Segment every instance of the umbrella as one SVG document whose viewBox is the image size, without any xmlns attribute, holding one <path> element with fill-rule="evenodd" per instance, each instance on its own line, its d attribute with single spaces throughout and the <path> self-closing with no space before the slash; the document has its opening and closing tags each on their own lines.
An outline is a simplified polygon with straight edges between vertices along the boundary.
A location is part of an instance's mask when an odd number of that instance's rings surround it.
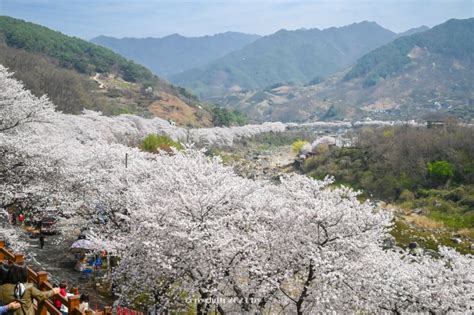
<svg viewBox="0 0 474 315">
<path fill-rule="evenodd" d="M 96 246 L 90 240 L 84 239 L 80 239 L 76 241 L 70 246 L 70 250 L 73 252 L 81 252 L 90 251 L 96 249 Z"/>
</svg>

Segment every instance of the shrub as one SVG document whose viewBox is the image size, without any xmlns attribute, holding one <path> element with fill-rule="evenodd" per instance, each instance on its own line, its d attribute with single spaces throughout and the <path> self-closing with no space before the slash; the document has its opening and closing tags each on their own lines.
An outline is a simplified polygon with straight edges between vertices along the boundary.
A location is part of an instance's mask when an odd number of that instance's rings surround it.
<svg viewBox="0 0 474 315">
<path fill-rule="evenodd" d="M 406 189 L 402 191 L 399 197 L 400 200 L 403 201 L 411 201 L 415 199 L 415 197 L 414 193 Z"/>
<path fill-rule="evenodd" d="M 308 142 L 304 140 L 296 140 L 292 145 L 292 151 L 297 154 L 301 152 L 302 148 L 307 144 L 308 144 Z"/>
<path fill-rule="evenodd" d="M 439 177 L 443 178 L 452 177 L 454 174 L 454 166 L 448 162 L 446 161 L 436 161 L 428 164 L 428 170 L 429 174 Z"/>
<path fill-rule="evenodd" d="M 214 126 L 226 126 L 241 125 L 245 125 L 248 121 L 248 120 L 245 114 L 237 110 L 233 110 L 225 108 L 218 107 L 214 107 L 212 110 L 213 118 L 213 122 Z"/>
<path fill-rule="evenodd" d="M 451 201 L 456 202 L 460 201 L 464 196 L 468 195 L 468 192 L 466 192 L 463 186 L 461 186 L 447 192 L 444 194 L 444 198 Z"/>
<path fill-rule="evenodd" d="M 393 138 L 395 134 L 395 133 L 394 129 L 388 129 L 383 131 L 383 136 L 386 138 Z"/>
<path fill-rule="evenodd" d="M 446 161 L 442 160 L 440 161 L 436 161 L 429 163 L 428 162 L 428 167 L 427 167 L 429 175 L 439 180 L 445 180 L 454 176 L 454 166 L 450 163 Z"/>
<path fill-rule="evenodd" d="M 163 135 L 150 134 L 144 139 L 140 145 L 141 149 L 148 152 L 154 152 L 161 151 L 172 152 L 171 148 L 174 148 L 178 150 L 184 149 L 183 148 L 182 144 L 171 139 L 170 137 Z"/>
<path fill-rule="evenodd" d="M 472 209 L 474 209 L 474 196 L 470 195 L 464 197 L 460 200 L 460 204 L 464 206 L 466 206 Z"/>
</svg>

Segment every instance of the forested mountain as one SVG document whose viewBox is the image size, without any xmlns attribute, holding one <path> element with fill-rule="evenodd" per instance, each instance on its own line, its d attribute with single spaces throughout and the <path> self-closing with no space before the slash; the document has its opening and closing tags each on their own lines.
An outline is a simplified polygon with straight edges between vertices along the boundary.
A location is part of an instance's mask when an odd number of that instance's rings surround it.
<svg viewBox="0 0 474 315">
<path fill-rule="evenodd" d="M 172 82 L 191 88 L 195 92 L 202 96 L 216 95 L 228 90 L 256 89 L 264 88 L 273 84 L 283 82 L 306 83 L 318 77 L 330 75 L 350 65 L 364 54 L 394 39 L 398 35 L 372 22 L 365 21 L 338 28 L 334 27 L 322 30 L 316 29 L 302 29 L 293 31 L 281 30 L 271 35 L 263 37 L 237 51 L 231 53 L 203 68 L 190 70 L 170 77 Z"/>
<path fill-rule="evenodd" d="M 203 66 L 231 52 L 239 49 L 259 38 L 261 36 L 234 32 L 227 32 L 211 36 L 193 37 L 185 37 L 178 34 L 174 34 L 161 38 L 126 38 L 118 39 L 113 37 L 101 36 L 91 39 L 91 42 L 111 49 L 116 52 L 149 68 L 157 75 L 166 76 L 188 70 L 192 68 Z"/>
<path fill-rule="evenodd" d="M 414 34 L 419 33 L 426 31 L 430 29 L 428 26 L 422 25 L 422 26 L 409 29 L 408 30 L 398 34 L 398 37 L 409 36 Z"/>
<path fill-rule="evenodd" d="M 453 116 L 468 120 L 474 117 L 474 46 L 474 18 L 462 20 L 450 20 L 431 29 L 408 36 L 401 37 L 365 55 L 356 62 L 354 66 L 333 76 L 304 87 L 285 84 L 276 85 L 265 90 L 236 92 L 213 100 L 221 105 L 236 107 L 248 113 L 251 117 L 263 120 L 302 121 L 310 119 L 346 119 L 369 117 L 379 119 L 410 119 L 428 117 L 435 115 Z"/>
<path fill-rule="evenodd" d="M 153 77 L 149 70 L 126 59 L 108 49 L 92 44 L 78 38 L 70 37 L 42 26 L 9 17 L 3 16 L 0 19 L 0 29 L 3 35 L 4 42 L 9 46 L 22 49 L 34 53 L 39 53 L 58 60 L 60 66 L 67 68 L 72 68 L 82 73 L 105 72 L 111 72 L 113 66 L 115 71 L 128 82 L 137 82 L 152 79 Z"/>
<path fill-rule="evenodd" d="M 0 16 L 0 63 L 9 68 L 10 72 L 15 72 L 15 77 L 23 81 L 26 87 L 37 95 L 47 94 L 60 110 L 69 113 L 79 113 L 83 108 L 103 111 L 105 114 L 136 113 L 146 116 L 156 115 L 163 118 L 172 119 L 182 124 L 201 125 L 211 125 L 212 115 L 198 105 L 197 99 L 182 88 L 176 87 L 160 79 L 145 67 L 128 60 L 108 49 L 74 37 L 70 37 L 42 26 L 5 16 Z"/>
<path fill-rule="evenodd" d="M 418 33 L 408 36 L 402 37 L 388 44 L 377 49 L 361 58 L 349 72 L 345 75 L 345 80 L 350 80 L 354 78 L 365 77 L 364 84 L 368 86 L 374 85 L 382 79 L 392 74 L 398 73 L 402 71 L 415 60 L 423 56 L 425 52 L 428 57 L 432 54 L 436 54 L 445 58 L 459 59 L 472 61 L 474 57 L 474 42 L 473 38 L 474 24 L 474 18 L 464 20 L 450 20 L 445 23 L 435 27 L 430 31 Z"/>
</svg>

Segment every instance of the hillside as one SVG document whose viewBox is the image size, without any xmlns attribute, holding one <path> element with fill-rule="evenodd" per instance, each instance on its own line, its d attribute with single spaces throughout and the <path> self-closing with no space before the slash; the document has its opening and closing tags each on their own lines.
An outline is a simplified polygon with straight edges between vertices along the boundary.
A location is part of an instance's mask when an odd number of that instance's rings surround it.
<svg viewBox="0 0 474 315">
<path fill-rule="evenodd" d="M 472 38 L 474 27 L 474 18 L 465 20 L 457 20 L 453 19 L 426 32 L 417 33 L 413 35 L 400 38 L 384 46 L 377 49 L 361 58 L 345 76 L 345 80 L 363 77 L 365 78 L 364 84 L 367 86 L 374 85 L 379 81 L 392 74 L 398 73 L 402 71 L 415 60 L 422 58 L 423 49 L 428 57 L 432 54 L 436 54 L 445 58 L 462 59 L 473 59 L 474 45 Z"/>
<path fill-rule="evenodd" d="M 203 66 L 231 52 L 239 49 L 259 38 L 261 36 L 232 32 L 227 32 L 211 36 L 193 37 L 185 37 L 178 34 L 174 34 L 161 38 L 125 38 L 119 39 L 105 36 L 101 36 L 91 39 L 91 42 L 108 48 L 134 61 L 147 67 L 157 75 L 167 76 L 188 70 L 192 68 Z"/>
<path fill-rule="evenodd" d="M 181 88 L 173 86 L 155 76 L 146 68 L 126 59 L 110 50 L 77 38 L 68 36 L 39 25 L 0 15 L 0 63 L 9 68 L 10 72 L 15 72 L 15 77 L 23 81 L 26 87 L 37 95 L 47 94 L 60 110 L 69 113 L 79 113 L 83 108 L 98 110 L 110 115 L 124 113 L 135 113 L 145 116 L 151 116 L 155 113 L 166 119 L 176 119 L 178 124 L 198 126 L 211 126 L 212 116 L 209 111 L 201 109 L 196 98 Z"/>
<path fill-rule="evenodd" d="M 408 30 L 398 34 L 398 37 L 409 36 L 414 34 L 419 33 L 426 31 L 430 29 L 428 26 L 423 25 L 419 27 L 412 28 Z"/>
<path fill-rule="evenodd" d="M 406 119 L 425 118 L 434 115 L 453 116 L 468 120 L 474 117 L 474 52 L 474 18 L 464 20 L 450 20 L 427 31 L 399 38 L 365 55 L 356 62 L 354 66 L 313 85 L 304 87 L 287 85 L 276 86 L 270 89 L 229 94 L 224 98 L 214 99 L 222 105 L 235 107 L 263 120 L 303 121 L 310 119 L 347 119 L 368 117 L 378 119 Z"/>
<path fill-rule="evenodd" d="M 220 94 L 229 90 L 251 90 L 264 88 L 273 84 L 283 82 L 289 82 L 304 84 L 318 77 L 330 75 L 350 65 L 367 52 L 394 39 L 398 35 L 372 22 L 367 21 L 342 27 L 322 30 L 316 29 L 302 29 L 293 31 L 281 30 L 271 35 L 263 37 L 237 51 L 231 53 L 205 67 L 184 72 L 170 77 L 171 82 L 190 88 L 199 95 L 207 97 Z"/>
</svg>

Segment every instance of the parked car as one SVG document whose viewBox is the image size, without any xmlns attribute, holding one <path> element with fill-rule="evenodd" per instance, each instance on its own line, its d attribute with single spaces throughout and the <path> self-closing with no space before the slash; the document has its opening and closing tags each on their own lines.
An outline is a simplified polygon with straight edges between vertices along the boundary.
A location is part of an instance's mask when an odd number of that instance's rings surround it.
<svg viewBox="0 0 474 315">
<path fill-rule="evenodd" d="M 57 229 L 56 222 L 57 222 L 56 218 L 52 217 L 45 217 L 41 220 L 41 224 L 40 231 L 42 234 L 51 234 L 49 235 L 55 234 L 59 234 L 59 230 Z"/>
</svg>

